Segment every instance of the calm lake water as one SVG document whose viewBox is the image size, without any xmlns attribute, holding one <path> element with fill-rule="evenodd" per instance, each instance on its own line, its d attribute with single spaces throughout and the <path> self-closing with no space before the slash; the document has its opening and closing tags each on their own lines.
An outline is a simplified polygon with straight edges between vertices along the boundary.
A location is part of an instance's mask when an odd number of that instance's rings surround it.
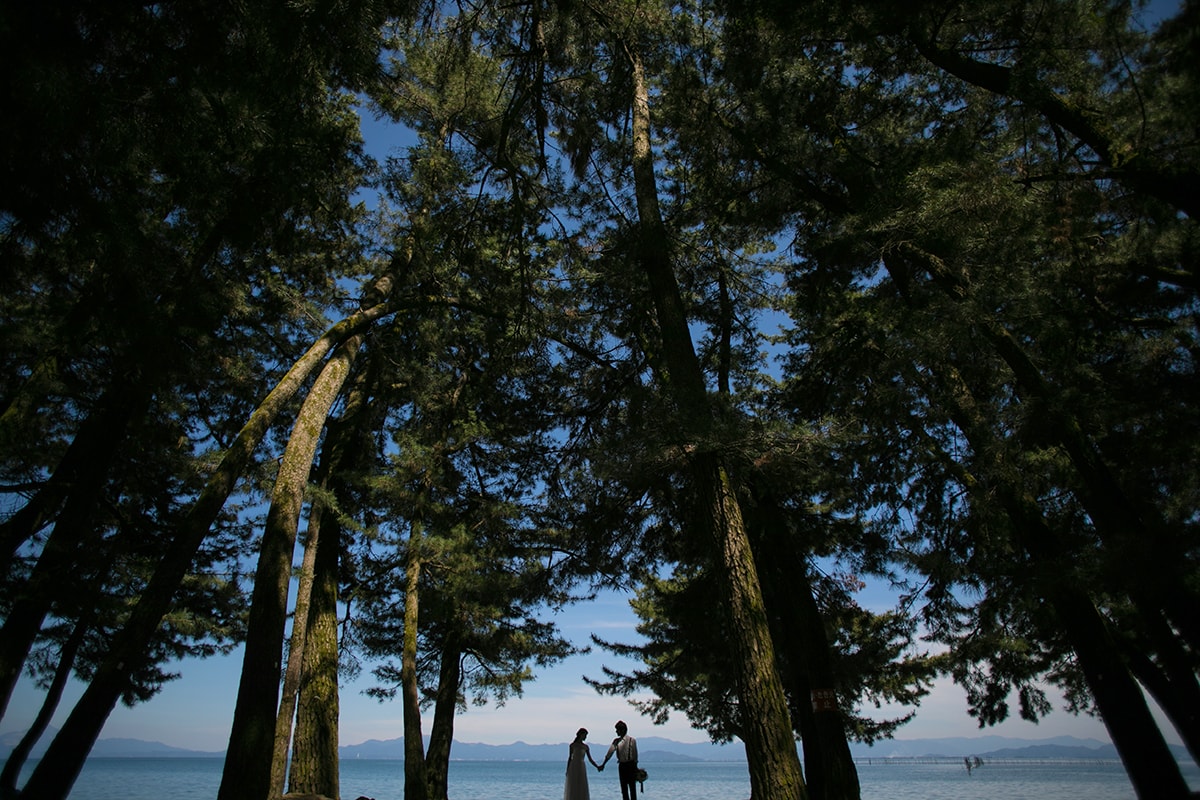
<svg viewBox="0 0 1200 800">
<path fill-rule="evenodd" d="M 922 763 L 877 761 L 858 765 L 863 800 L 1119 800 L 1134 800 L 1135 795 L 1120 763 L 1061 763 L 1041 761 L 987 763 L 968 774 L 961 762 Z M 216 758 L 90 759 L 70 796 L 71 800 L 213 800 L 219 785 L 222 761 Z M 565 765 L 552 762 L 457 762 L 450 764 L 450 800 L 557 800 L 561 799 Z M 645 763 L 649 777 L 638 800 L 746 800 L 751 793 L 744 763 L 700 762 L 696 763 Z M 341 768 L 342 800 L 364 796 L 378 800 L 403 800 L 403 764 L 398 760 L 343 760 Z M 615 768 L 601 773 L 589 772 L 591 793 L 594 800 L 620 800 Z M 1184 770 L 1194 790 L 1200 788 L 1200 768 L 1188 764 Z"/>
</svg>

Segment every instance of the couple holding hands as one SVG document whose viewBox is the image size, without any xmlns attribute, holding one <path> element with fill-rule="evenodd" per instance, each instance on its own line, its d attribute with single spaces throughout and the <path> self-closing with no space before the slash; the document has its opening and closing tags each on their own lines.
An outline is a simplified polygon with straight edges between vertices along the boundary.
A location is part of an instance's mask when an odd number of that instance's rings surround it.
<svg viewBox="0 0 1200 800">
<path fill-rule="evenodd" d="M 619 721 L 614 725 L 617 736 L 610 746 L 602 762 L 598 764 L 592 757 L 588 746 L 585 742 L 588 732 L 585 728 L 580 728 L 569 748 L 564 795 L 564 800 L 590 800 L 585 760 L 601 771 L 614 754 L 617 758 L 622 800 L 636 800 L 636 784 L 639 779 L 637 744 L 635 738 L 628 735 L 626 723 Z"/>
</svg>

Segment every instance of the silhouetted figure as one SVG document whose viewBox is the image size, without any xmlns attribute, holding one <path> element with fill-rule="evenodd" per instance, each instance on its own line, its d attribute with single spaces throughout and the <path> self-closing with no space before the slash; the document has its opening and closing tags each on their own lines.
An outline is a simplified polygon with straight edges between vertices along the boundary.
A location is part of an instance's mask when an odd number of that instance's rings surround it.
<svg viewBox="0 0 1200 800">
<path fill-rule="evenodd" d="M 599 770 L 600 767 L 591 756 L 589 747 L 585 742 L 588 732 L 586 728 L 580 728 L 569 747 L 569 752 L 563 798 L 567 800 L 590 800 L 589 788 L 585 760 L 590 763 Z"/>
<path fill-rule="evenodd" d="M 613 741 L 599 769 L 603 770 L 604 766 L 613 755 L 617 755 L 619 777 L 622 795 L 622 800 L 636 800 L 637 794 L 636 786 L 638 778 L 638 756 L 636 738 L 627 735 L 627 725 L 622 721 L 618 721 L 615 725 L 617 736 Z"/>
</svg>

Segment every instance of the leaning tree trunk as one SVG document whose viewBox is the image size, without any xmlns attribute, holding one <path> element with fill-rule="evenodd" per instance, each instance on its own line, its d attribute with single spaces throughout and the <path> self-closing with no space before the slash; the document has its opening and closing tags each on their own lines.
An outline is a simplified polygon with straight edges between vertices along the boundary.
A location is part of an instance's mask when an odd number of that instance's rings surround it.
<svg viewBox="0 0 1200 800">
<path fill-rule="evenodd" d="M 325 503 L 314 504 L 310 527 L 322 531 L 316 550 L 306 637 L 301 652 L 294 649 L 289 657 L 289 670 L 293 656 L 302 660 L 288 784 L 292 793 L 340 797 L 338 740 L 339 720 L 338 673 L 338 630 L 337 607 L 340 550 L 340 526 L 337 513 Z M 348 394 L 345 410 L 340 419 L 329 423 L 320 468 L 321 482 L 328 489 L 339 486 L 339 473 L 364 461 L 370 451 L 369 420 L 366 384 L 368 371 L 360 371 Z"/>
<path fill-rule="evenodd" d="M 1140 800 L 1183 800 L 1193 797 L 1176 760 L 1171 753 L 1137 683 L 1121 659 L 1102 617 L 1085 593 L 1068 584 L 1051 580 L 1047 595 L 1061 621 L 1106 726 Z"/>
<path fill-rule="evenodd" d="M 803 800 L 807 795 L 783 688 L 777 668 L 759 581 L 740 507 L 725 464 L 704 442 L 714 425 L 703 374 L 693 346 L 681 295 L 670 260 L 671 253 L 659 206 L 653 159 L 648 88 L 640 54 L 631 50 L 629 55 L 632 71 L 632 117 L 634 186 L 639 220 L 638 261 L 648 280 L 661 333 L 666 371 L 664 384 L 670 388 L 680 419 L 702 445 L 690 457 L 689 474 L 700 500 L 696 520 L 706 531 L 720 566 L 721 610 L 730 616 L 734 663 L 738 665 L 739 727 L 746 749 L 753 797 L 757 800 Z"/>
<path fill-rule="evenodd" d="M 1117 555 L 1122 568 L 1117 575 L 1135 604 L 1149 616 L 1165 613 L 1173 626 L 1193 648 L 1200 647 L 1200 623 L 1195 612 L 1200 598 L 1188 569 L 1189 536 L 1173 532 L 1153 503 L 1126 492 L 1077 418 L 1068 412 L 1040 370 L 1014 335 L 994 320 L 982 320 L 985 335 L 1016 377 L 1021 390 L 1037 402 L 1029 404 L 1042 423 L 1042 429 L 1055 432 L 1059 445 L 1068 456 L 1080 479 L 1072 491 L 1088 514 L 1105 547 Z M 1155 575 L 1157 580 L 1148 582 L 1143 579 L 1144 575 Z"/>
<path fill-rule="evenodd" d="M 12 567 L 15 555 L 19 548 L 53 520 L 69 496 L 75 492 L 86 491 L 94 493 L 105 479 L 120 442 L 135 413 L 129 397 L 112 399 L 110 391 L 100 402 L 97 408 L 79 428 L 52 474 L 27 503 L 0 524 L 0 575 L 7 575 Z"/>
<path fill-rule="evenodd" d="M 0 628 L 0 718 L 2 718 L 29 654 L 47 616 L 63 590 L 78 591 L 71 572 L 80 549 L 86 546 L 87 536 L 94 531 L 94 516 L 100 497 L 100 486 L 82 487 L 71 494 L 28 579 L 23 583 Z"/>
<path fill-rule="evenodd" d="M 315 794 L 333 798 L 339 797 L 338 725 L 339 719 L 337 611 L 339 553 L 340 547 L 336 514 L 330 509 L 324 509 L 321 524 L 322 534 L 317 548 L 307 635 L 303 652 L 303 664 L 288 786 L 291 792 L 297 794 Z"/>
<path fill-rule="evenodd" d="M 61 649 L 55 673 L 43 699 L 42 704 L 33 722 L 10 753 L 0 774 L 0 799 L 17 797 L 17 782 L 20 773 L 35 745 L 51 723 L 74 667 L 77 653 L 94 620 L 94 614 L 87 614 L 76 621 L 71 633 Z"/>
<path fill-rule="evenodd" d="M 455 635 L 449 634 L 442 646 L 437 693 L 426 761 L 428 793 L 428 800 L 448 800 L 448 773 L 461 673 L 462 650 Z"/>
<path fill-rule="evenodd" d="M 30 575 L 24 582 L 0 629 L 0 719 L 4 715 L 23 666 L 46 617 L 61 592 L 74 584 L 69 579 L 81 553 L 95 534 L 94 517 L 103 492 L 109 467 L 129 424 L 149 400 L 148 391 L 140 387 L 126 387 L 128 390 L 108 392 L 102 400 L 101 405 L 83 425 L 46 486 L 7 523 L 14 525 L 6 533 L 16 541 L 32 537 L 47 520 L 48 507 L 61 508 Z"/>
<path fill-rule="evenodd" d="M 296 711 L 297 697 L 301 679 L 310 615 L 310 600 L 312 594 L 324 507 L 320 501 L 314 501 L 310 507 L 309 522 L 299 575 L 288 654 L 277 715 L 272 754 L 270 799 L 282 796 L 287 773 L 288 755 L 292 737 L 292 725 Z"/>
<path fill-rule="evenodd" d="M 131 675 L 145 663 L 147 649 L 205 537 L 271 424 L 313 371 L 337 344 L 395 310 L 391 304 L 382 302 L 336 324 L 313 344 L 261 403 L 244 426 L 184 519 L 123 628 L 112 637 L 110 648 L 94 676 L 24 787 L 23 796 L 45 800 L 65 800 L 111 711 L 129 684 Z"/>
<path fill-rule="evenodd" d="M 1151 499 L 1128 495 L 1094 442 L 1090 439 L 1079 420 L 1066 409 L 1066 404 L 1018 339 L 995 318 L 987 315 L 976 318 L 981 332 L 1016 378 L 1021 394 L 1035 401 L 1028 404 L 1038 417 L 1040 429 L 1053 431 L 1063 452 L 1067 453 L 1079 479 L 1072 491 L 1089 516 L 1106 549 L 1117 555 L 1118 563 L 1129 566 L 1116 574 L 1136 606 L 1150 616 L 1165 612 L 1174 627 L 1193 649 L 1200 648 L 1200 616 L 1195 614 L 1200 595 L 1187 571 L 1189 538 L 1169 525 Z M 907 243 L 899 248 L 901 258 L 916 260 L 948 297 L 957 302 L 969 296 L 970 286 L 939 256 Z M 1153 581 L 1144 580 L 1145 575 L 1157 576 Z M 889 259 L 884 266 L 891 269 Z"/>
<path fill-rule="evenodd" d="M 419 610 L 419 586 L 422 569 L 421 522 L 414 521 L 411 527 L 406 561 L 403 638 L 401 658 L 401 678 L 405 764 L 404 800 L 427 800 L 427 782 L 421 722 L 420 701 L 417 669 Z"/>
<path fill-rule="evenodd" d="M 1071 555 L 1058 533 L 1045 520 L 1036 501 L 1001 475 L 990 475 L 986 489 L 963 470 L 962 482 L 972 492 L 986 491 L 996 496 L 1012 521 L 1015 546 L 1026 554 L 1036 571 L 1030 577 L 1036 591 L 1047 601 L 1058 617 L 1105 724 L 1140 799 L 1181 800 L 1192 795 L 1139 686 L 1125 664 L 1103 618 L 1086 591 L 1071 575 Z M 947 369 L 945 377 L 952 384 L 943 401 L 975 453 L 998 452 L 989 429 L 982 420 L 969 388 L 954 369 Z"/>
<path fill-rule="evenodd" d="M 364 334 L 360 333 L 348 338 L 331 357 L 310 389 L 293 428 L 280 465 L 263 534 L 251 601 L 242 671 L 218 800 L 261 800 L 270 794 L 282 649 L 295 540 L 306 487 L 321 434 L 334 401 L 340 393 Z"/>
<path fill-rule="evenodd" d="M 792 707 L 799 723 L 802 739 L 806 785 L 812 800 L 860 800 L 861 788 L 846 733 L 843 715 L 836 698 L 836 684 L 829 641 L 821 611 L 816 599 L 809 566 L 778 502 L 768 492 L 754 492 L 753 506 L 755 511 L 751 519 L 752 539 L 767 604 L 772 610 L 773 634 L 791 674 L 788 684 L 792 692 Z"/>
<path fill-rule="evenodd" d="M 1139 797 L 1143 800 L 1183 800 L 1192 796 L 1176 760 L 1171 753 L 1141 689 L 1123 660 L 1102 616 L 1084 589 L 1068 578 L 1070 558 L 1058 544 L 1058 537 L 1044 521 L 1034 501 L 1007 486 L 1000 486 L 1001 499 L 1013 520 L 1020 546 L 1039 567 L 1038 584 L 1042 594 L 1054 609 L 1075 654 L 1101 716 Z"/>
<path fill-rule="evenodd" d="M 1139 616 L 1140 626 L 1147 629 L 1139 632 L 1146 638 L 1121 643 L 1123 657 L 1133 675 L 1152 697 L 1180 735 L 1194 762 L 1200 764 L 1200 681 L 1189 654 L 1173 630 L 1161 616 L 1148 618 L 1144 614 Z M 1152 660 L 1143 648 L 1148 646 L 1156 657 Z"/>
</svg>

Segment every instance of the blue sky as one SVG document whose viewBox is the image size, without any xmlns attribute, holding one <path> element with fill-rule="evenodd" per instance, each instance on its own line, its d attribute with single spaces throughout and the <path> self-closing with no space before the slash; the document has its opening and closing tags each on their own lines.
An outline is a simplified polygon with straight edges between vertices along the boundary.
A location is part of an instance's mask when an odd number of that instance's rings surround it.
<svg viewBox="0 0 1200 800">
<path fill-rule="evenodd" d="M 602 677 L 602 664 L 621 670 L 636 666 L 600 651 L 572 657 L 540 673 L 521 698 L 501 707 L 472 708 L 457 718 L 455 736 L 459 741 L 501 744 L 519 740 L 531 743 L 561 743 L 569 741 L 579 726 L 606 733 L 617 718 L 626 720 L 635 736 L 655 735 L 688 742 L 704 741 L 706 735 L 691 728 L 683 717 L 675 714 L 665 726 L 654 726 L 635 712 L 624 699 L 599 696 L 584 683 L 581 676 Z M 240 649 L 230 656 L 176 665 L 183 677 L 168 684 L 157 697 L 130 710 L 120 705 L 108 720 L 101 738 L 131 737 L 199 750 L 223 750 L 227 744 L 241 660 Z M 1066 735 L 1109 741 L 1108 733 L 1097 719 L 1071 716 L 1058 709 L 1037 725 L 1016 719 L 981 732 L 967 713 L 963 691 L 946 679 L 922 703 L 915 720 L 899 731 L 899 739 L 930 738 L 995 734 L 1034 739 Z M 357 682 L 343 688 L 341 699 L 341 743 L 354 744 L 369 739 L 392 739 L 403 735 L 399 702 L 381 703 L 361 694 L 373 681 L 367 670 Z M 592 602 L 572 607 L 554 617 L 564 634 L 580 645 L 587 645 L 591 633 L 616 641 L 636 642 L 635 619 L 625 595 L 607 594 Z M 0 733 L 23 730 L 35 716 L 42 694 L 25 679 L 17 687 Z M 395 130 L 364 117 L 364 132 L 374 155 L 386 154 L 396 143 Z M 870 590 L 858 600 L 864 607 L 881 610 L 891 604 L 884 592 Z M 1148 17 L 1152 20 L 1180 6 L 1178 0 L 1153 0 Z M 83 687 L 75 683 L 64 698 L 62 717 L 78 697 Z M 1178 742 L 1172 731 L 1167 739 Z"/>
</svg>

